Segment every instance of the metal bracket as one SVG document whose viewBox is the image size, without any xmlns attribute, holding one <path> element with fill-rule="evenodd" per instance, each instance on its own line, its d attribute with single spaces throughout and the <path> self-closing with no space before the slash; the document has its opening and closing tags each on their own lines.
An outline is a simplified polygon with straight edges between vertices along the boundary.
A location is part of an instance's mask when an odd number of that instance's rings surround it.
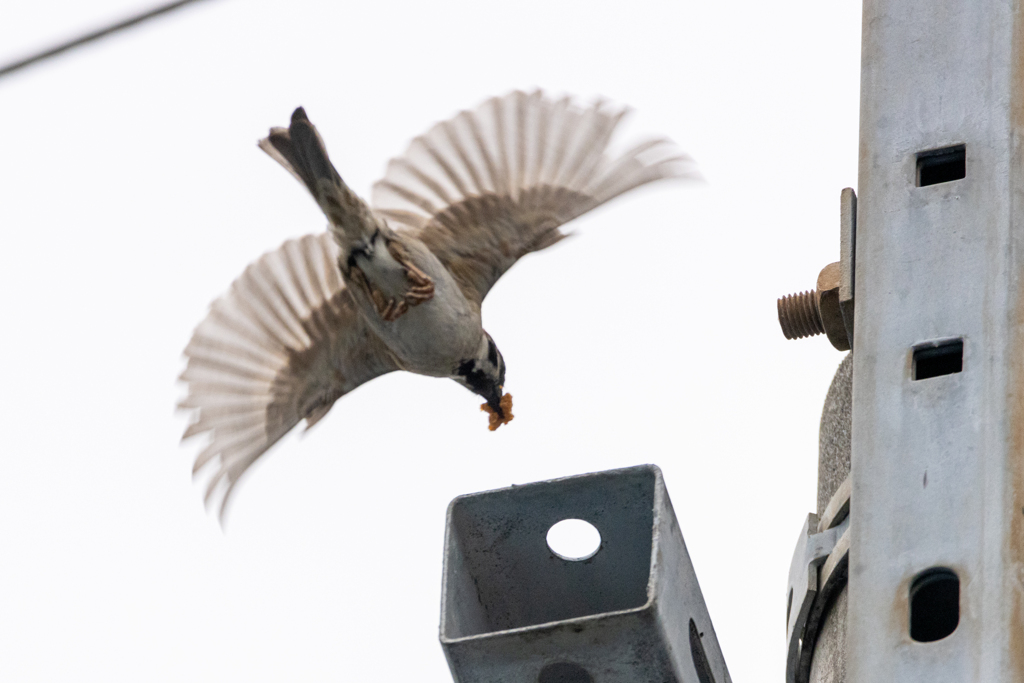
<svg viewBox="0 0 1024 683">
<path fill-rule="evenodd" d="M 446 531 L 440 638 L 455 683 L 730 683 L 730 678 L 659 469 L 648 465 L 525 485 L 455 498 L 449 506 Z M 545 535 L 554 523 L 567 519 L 583 519 L 597 528 L 601 536 L 600 548 L 592 555 L 574 562 L 555 554 L 545 543 Z"/>
<path fill-rule="evenodd" d="M 787 603 L 787 654 L 786 683 L 807 683 L 814 646 L 825 610 L 836 593 L 846 583 L 850 540 L 849 527 L 850 520 L 849 511 L 852 483 L 849 477 L 840 486 L 819 519 L 816 514 L 809 514 L 798 539 L 790 569 Z"/>
<path fill-rule="evenodd" d="M 855 283 L 856 235 L 857 223 L 857 197 L 855 191 L 851 188 L 844 188 L 841 193 L 840 248 L 840 278 L 838 296 L 839 306 L 849 346 L 852 350 L 854 336 L 854 305 Z"/>
</svg>

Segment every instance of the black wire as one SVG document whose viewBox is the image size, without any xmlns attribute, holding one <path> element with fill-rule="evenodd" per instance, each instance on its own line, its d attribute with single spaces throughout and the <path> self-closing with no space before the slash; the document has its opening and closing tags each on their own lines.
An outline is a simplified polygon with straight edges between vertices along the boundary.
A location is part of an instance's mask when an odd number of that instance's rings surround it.
<svg viewBox="0 0 1024 683">
<path fill-rule="evenodd" d="M 32 64 L 52 57 L 68 50 L 93 41 L 119 31 L 174 10 L 180 7 L 198 1 L 196 0 L 180 0 L 168 3 L 104 28 L 89 33 L 57 46 L 7 65 L 0 68 L 0 78 Z"/>
</svg>

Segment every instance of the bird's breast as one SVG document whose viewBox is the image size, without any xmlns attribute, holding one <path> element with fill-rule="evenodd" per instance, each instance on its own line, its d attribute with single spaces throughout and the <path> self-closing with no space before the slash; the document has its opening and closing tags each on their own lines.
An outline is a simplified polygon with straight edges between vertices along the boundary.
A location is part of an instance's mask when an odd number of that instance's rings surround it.
<svg viewBox="0 0 1024 683">
<path fill-rule="evenodd" d="M 481 322 L 478 309 L 467 300 L 447 269 L 422 243 L 408 235 L 401 235 L 402 245 L 414 265 L 432 279 L 434 287 L 433 297 L 409 308 L 392 322 L 384 320 L 371 299 L 363 294 L 355 297 L 364 316 L 374 330 L 394 354 L 404 369 L 421 374 L 442 377 L 449 376 L 460 361 L 475 354 L 482 335 Z M 384 247 L 373 250 L 372 258 L 360 258 L 355 261 L 371 286 L 377 288 L 387 296 L 400 299 L 411 285 L 401 264 Z"/>
</svg>

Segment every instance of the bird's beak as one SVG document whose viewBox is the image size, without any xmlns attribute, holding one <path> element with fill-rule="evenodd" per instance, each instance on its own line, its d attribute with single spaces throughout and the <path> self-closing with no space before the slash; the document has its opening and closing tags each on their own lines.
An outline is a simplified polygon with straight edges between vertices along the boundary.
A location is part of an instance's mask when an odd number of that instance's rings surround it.
<svg viewBox="0 0 1024 683">
<path fill-rule="evenodd" d="M 498 387 L 496 391 L 490 393 L 485 397 L 488 405 L 501 419 L 505 419 L 504 411 L 500 403 L 502 396 L 502 388 Z"/>
</svg>

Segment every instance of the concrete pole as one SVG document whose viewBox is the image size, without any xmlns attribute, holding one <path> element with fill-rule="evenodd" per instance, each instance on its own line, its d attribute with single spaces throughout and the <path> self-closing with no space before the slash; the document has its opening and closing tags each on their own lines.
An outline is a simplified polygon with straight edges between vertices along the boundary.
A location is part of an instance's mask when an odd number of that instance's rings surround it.
<svg viewBox="0 0 1024 683">
<path fill-rule="evenodd" d="M 825 399 L 820 423 L 819 444 L 817 511 L 819 518 L 823 516 L 830 501 L 850 474 L 851 452 L 851 417 L 853 356 L 848 354 L 839 366 Z M 807 677 L 807 683 L 842 683 L 846 682 L 847 658 L 847 633 L 848 589 L 844 584 L 822 609 L 824 613 L 813 644 L 813 652 Z"/>
<path fill-rule="evenodd" d="M 1018 0 L 864 0 L 860 163 L 856 267 L 856 327 L 853 347 L 851 540 L 848 595 L 848 680 L 852 683 L 966 681 L 993 683 L 1024 682 L 1024 261 L 1024 12 Z"/>
</svg>

